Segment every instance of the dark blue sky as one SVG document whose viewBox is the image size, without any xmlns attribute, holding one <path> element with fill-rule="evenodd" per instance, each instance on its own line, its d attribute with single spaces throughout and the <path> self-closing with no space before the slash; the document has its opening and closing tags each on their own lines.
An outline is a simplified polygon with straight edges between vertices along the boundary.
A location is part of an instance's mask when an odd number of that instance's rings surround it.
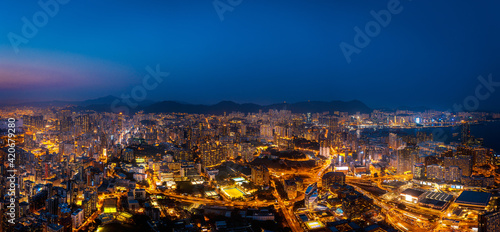
<svg viewBox="0 0 500 232">
<path fill-rule="evenodd" d="M 479 75 L 487 76 L 491 73 L 494 81 L 500 81 L 500 20 L 498 16 L 500 1 L 400 1 L 400 12 L 391 16 L 391 21 L 377 33 L 359 54 L 353 53 L 349 64 L 340 48 L 342 42 L 354 45 L 355 27 L 361 28 L 374 19 L 370 11 L 388 10 L 388 1 L 300 0 L 252 1 L 243 0 L 230 11 L 224 12 L 222 22 L 212 1 L 96 1 L 70 1 L 38 28 L 38 32 L 15 49 L 11 46 L 12 33 L 23 37 L 23 16 L 33 23 L 33 16 L 42 9 L 35 0 L 1 1 L 0 28 L 0 97 L 8 101 L 67 99 L 72 100 L 94 98 L 112 94 L 118 96 L 141 84 L 148 65 L 154 67 L 159 64 L 162 71 L 171 73 L 156 89 L 147 92 L 149 100 L 176 100 L 194 103 L 215 103 L 221 100 L 230 100 L 265 104 L 285 101 L 292 102 L 307 100 L 361 100 L 371 107 L 393 107 L 403 105 L 449 108 L 455 103 L 462 103 L 467 96 L 474 95 Z M 485 100 L 479 101 L 480 109 L 500 110 L 500 86 Z M 229 5 L 226 0 L 219 1 Z"/>
</svg>

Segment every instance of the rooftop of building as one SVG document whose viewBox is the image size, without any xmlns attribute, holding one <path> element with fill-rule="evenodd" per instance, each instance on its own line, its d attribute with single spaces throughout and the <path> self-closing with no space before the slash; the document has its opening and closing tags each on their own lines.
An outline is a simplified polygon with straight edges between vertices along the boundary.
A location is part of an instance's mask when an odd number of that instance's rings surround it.
<svg viewBox="0 0 500 232">
<path fill-rule="evenodd" d="M 444 193 L 438 192 L 433 192 L 427 191 L 425 197 L 425 198 L 440 201 L 447 202 L 451 200 L 453 198 L 452 195 Z"/>
<path fill-rule="evenodd" d="M 416 189 L 407 189 L 402 192 L 401 193 L 401 194 L 408 195 L 415 197 L 420 197 L 423 193 L 424 195 L 424 191 Z"/>
<path fill-rule="evenodd" d="M 315 183 L 310 185 L 306 188 L 305 194 L 307 194 L 305 195 L 311 194 L 316 191 L 317 191 L 317 184 Z"/>
<path fill-rule="evenodd" d="M 487 206 L 489 202 L 491 197 L 491 193 L 484 192 L 468 191 L 463 191 L 460 195 L 456 200 L 455 202 L 457 203 L 471 205 L 483 206 Z"/>
<path fill-rule="evenodd" d="M 346 175 L 342 172 L 329 172 L 325 174 L 324 173 L 323 178 L 327 178 L 337 176 L 344 176 Z"/>
</svg>

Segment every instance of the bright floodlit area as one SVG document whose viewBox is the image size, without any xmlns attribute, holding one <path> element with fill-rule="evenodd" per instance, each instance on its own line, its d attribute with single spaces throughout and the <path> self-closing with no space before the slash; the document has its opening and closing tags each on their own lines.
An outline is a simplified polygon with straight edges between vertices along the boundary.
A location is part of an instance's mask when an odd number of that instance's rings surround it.
<svg viewBox="0 0 500 232">
<path fill-rule="evenodd" d="M 244 192 L 239 189 L 235 187 L 231 187 L 231 188 L 224 189 L 222 190 L 226 196 L 227 196 L 233 199 L 238 198 L 240 198 L 244 196 Z"/>
</svg>

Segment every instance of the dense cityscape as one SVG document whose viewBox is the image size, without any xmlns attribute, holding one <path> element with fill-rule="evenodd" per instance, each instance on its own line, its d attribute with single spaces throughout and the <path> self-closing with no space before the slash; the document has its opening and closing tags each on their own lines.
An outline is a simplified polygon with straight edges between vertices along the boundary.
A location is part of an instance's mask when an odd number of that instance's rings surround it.
<svg viewBox="0 0 500 232">
<path fill-rule="evenodd" d="M 423 112 L 374 110 L 370 113 L 327 112 L 295 113 L 285 109 L 273 109 L 252 113 L 228 112 L 221 115 L 174 113 L 145 113 L 141 111 L 131 114 L 73 110 L 69 107 L 26 107 L 4 107 L 1 112 L 2 146 L 2 186 L 12 186 L 2 189 L 2 231 L 241 231 L 498 231 L 500 227 L 500 167 L 500 157 L 493 149 L 483 146 L 483 139 L 474 137 L 469 127 L 479 124 L 495 123 L 500 115 L 491 113 L 444 112 L 429 110 Z M 445 143 L 438 138 L 443 128 L 455 128 L 456 142 Z M 9 170 L 16 170 L 12 178 Z M 17 197 L 11 201 L 11 193 Z"/>
</svg>

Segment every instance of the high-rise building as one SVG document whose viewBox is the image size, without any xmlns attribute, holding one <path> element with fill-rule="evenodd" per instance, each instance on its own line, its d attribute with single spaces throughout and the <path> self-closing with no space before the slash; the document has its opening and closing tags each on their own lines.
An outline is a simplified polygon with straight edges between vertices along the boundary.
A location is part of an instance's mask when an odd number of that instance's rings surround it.
<svg viewBox="0 0 500 232">
<path fill-rule="evenodd" d="M 467 145 L 471 139 L 470 128 L 470 124 L 467 122 L 462 124 L 461 133 L 461 141 L 463 145 Z"/>
<path fill-rule="evenodd" d="M 251 178 L 255 185 L 260 186 L 265 186 L 269 185 L 269 170 L 264 166 L 253 166 L 251 169 Z"/>
<path fill-rule="evenodd" d="M 438 165 L 428 165 L 427 168 L 427 177 L 428 179 L 441 180 L 443 179 L 443 171 L 444 171 L 442 166 Z"/>
<path fill-rule="evenodd" d="M 238 154 L 242 157 L 241 158 L 248 162 L 249 162 L 253 161 L 254 157 L 253 156 L 256 151 L 256 148 L 254 147 L 249 143 L 239 143 L 237 147 Z"/>
<path fill-rule="evenodd" d="M 406 147 L 403 149 L 398 151 L 397 156 L 397 173 L 400 174 L 405 174 L 403 173 L 410 171 L 410 173 L 413 169 L 413 166 L 416 162 L 418 158 L 419 153 L 418 152 L 418 147 L 414 146 L 408 146 L 410 147 Z"/>
<path fill-rule="evenodd" d="M 480 187 L 484 187 L 484 188 L 493 186 L 495 183 L 495 179 L 493 176 L 487 177 L 486 177 L 482 175 L 474 175 L 470 176 L 462 176 L 462 180 L 461 180 L 464 185 L 469 186 Z"/>
<path fill-rule="evenodd" d="M 478 230 L 480 232 L 496 232 L 500 231 L 500 211 L 496 211 L 494 212 L 484 213 L 479 215 L 478 219 L 479 223 Z"/>
<path fill-rule="evenodd" d="M 388 143 L 389 147 L 396 150 L 401 148 L 404 145 L 403 140 L 394 133 L 390 133 L 388 139 Z"/>
<path fill-rule="evenodd" d="M 305 207 L 308 209 L 314 209 L 316 206 L 318 198 L 318 192 L 317 183 L 313 183 L 306 188 L 304 200 Z"/>
<path fill-rule="evenodd" d="M 71 117 L 69 115 L 68 117 L 64 117 L 58 121 L 58 128 L 60 132 L 64 132 L 71 131 L 73 125 L 73 121 Z"/>
<path fill-rule="evenodd" d="M 454 182 L 460 182 L 462 178 L 462 171 L 459 167 L 455 166 L 451 166 L 446 168 L 445 167 L 444 175 L 444 179 L 445 181 Z"/>
<path fill-rule="evenodd" d="M 123 123 L 124 118 L 123 120 L 123 114 L 121 113 L 120 112 L 117 116 L 117 128 L 118 130 L 122 130 L 123 124 Z"/>
<path fill-rule="evenodd" d="M 273 126 L 272 128 L 269 124 L 265 124 L 260 126 L 260 134 L 261 138 L 268 140 L 272 139 L 273 137 Z"/>
<path fill-rule="evenodd" d="M 459 167 L 462 171 L 462 175 L 466 176 L 470 176 L 472 172 L 472 166 L 471 157 L 463 156 L 459 156 L 461 157 L 445 157 L 444 160 L 444 167 L 448 167 L 455 166 Z"/>
<path fill-rule="evenodd" d="M 88 114 L 86 114 L 79 116 L 75 117 L 75 127 L 77 127 L 80 131 L 81 133 L 85 133 L 89 132 L 91 128 L 91 124 L 90 117 Z"/>
<path fill-rule="evenodd" d="M 328 188 L 330 185 L 335 184 L 344 185 L 345 183 L 345 174 L 342 172 L 329 172 L 325 174 L 324 174 L 322 178 L 322 188 Z"/>
<path fill-rule="evenodd" d="M 63 232 L 64 231 L 71 231 L 72 225 L 71 214 L 71 210 L 66 203 L 63 203 L 59 205 L 59 224 L 63 226 L 64 228 Z"/>
<path fill-rule="evenodd" d="M 426 175 L 428 179 L 439 181 L 456 182 L 460 182 L 462 179 L 462 170 L 457 166 L 444 167 L 439 165 L 428 165 L 427 168 L 427 173 Z"/>
<path fill-rule="evenodd" d="M 424 164 L 422 163 L 418 163 L 413 166 L 413 178 L 416 179 L 425 179 L 426 175 L 426 169 Z"/>
<path fill-rule="evenodd" d="M 287 195 L 288 199 L 295 199 L 297 196 L 297 191 L 298 189 L 297 184 L 295 181 L 291 180 L 284 180 L 283 183 L 284 188 Z"/>
<path fill-rule="evenodd" d="M 89 187 L 84 190 L 84 197 L 87 201 L 88 199 L 89 208 L 92 213 L 97 210 L 97 203 L 99 199 L 98 200 L 97 192 L 95 187 Z"/>
<path fill-rule="evenodd" d="M 422 142 L 432 141 L 432 134 L 428 134 L 424 132 L 417 132 L 416 135 L 407 135 L 401 137 L 406 144 L 414 146 Z"/>
<path fill-rule="evenodd" d="M 471 147 L 473 159 L 474 161 L 474 165 L 479 165 L 477 166 L 485 165 L 491 163 L 493 153 L 492 149 L 487 148 L 479 146 L 474 146 L 472 147 Z"/>
<path fill-rule="evenodd" d="M 56 197 L 51 197 L 46 200 L 46 208 L 49 213 L 54 215 L 58 215 L 58 213 L 59 199 Z"/>
<path fill-rule="evenodd" d="M 200 150 L 202 162 L 202 166 L 204 167 L 208 167 L 217 165 L 221 163 L 225 158 L 224 154 L 220 146 L 215 143 L 209 142 L 200 145 Z"/>
<path fill-rule="evenodd" d="M 36 143 L 34 139 L 34 135 L 33 133 L 27 132 L 26 134 L 25 132 L 24 140 L 24 144 L 26 148 L 31 148 L 35 147 Z"/>
<path fill-rule="evenodd" d="M 27 126 L 29 126 L 30 129 L 41 130 L 44 126 L 44 120 L 42 115 L 36 116 L 31 116 L 25 115 L 21 118 L 23 118 L 23 124 Z"/>
<path fill-rule="evenodd" d="M 324 139 L 320 141 L 320 146 L 319 155 L 320 155 L 327 158 L 327 159 L 331 159 L 330 148 L 330 142 L 328 140 Z"/>
<path fill-rule="evenodd" d="M 126 148 L 123 152 L 122 154 L 122 158 L 121 158 L 123 161 L 132 162 L 135 158 L 133 149 L 129 148 Z"/>
<path fill-rule="evenodd" d="M 82 223 L 84 222 L 84 214 L 83 209 L 79 208 L 78 207 L 71 215 L 72 223 L 72 228 L 75 229 L 79 228 Z"/>
</svg>

